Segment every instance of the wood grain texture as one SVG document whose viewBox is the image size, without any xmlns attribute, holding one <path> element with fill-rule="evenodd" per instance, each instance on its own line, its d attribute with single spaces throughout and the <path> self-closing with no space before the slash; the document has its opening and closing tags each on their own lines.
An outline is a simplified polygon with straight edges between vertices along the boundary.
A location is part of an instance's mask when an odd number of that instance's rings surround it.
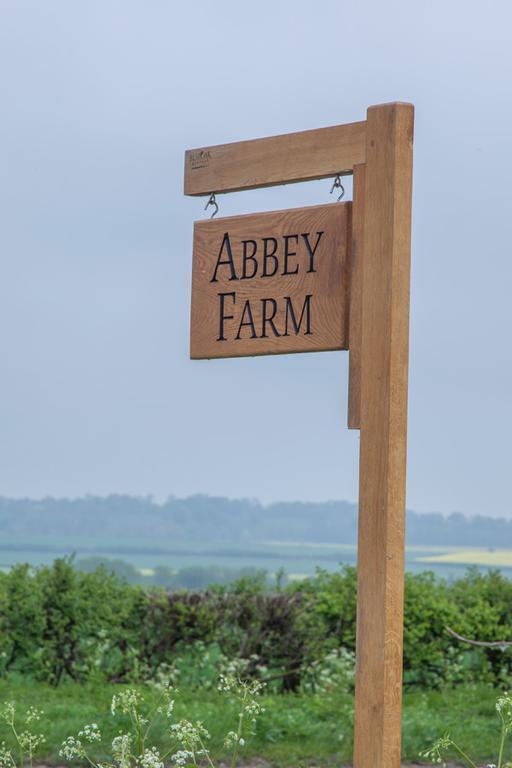
<svg viewBox="0 0 512 768">
<path fill-rule="evenodd" d="M 362 121 L 354 123 L 282 135 L 189 150 L 185 154 L 184 192 L 188 195 L 204 195 L 213 192 L 227 192 L 328 177 L 352 171 L 354 165 L 365 161 L 366 142 L 365 137 L 366 123 Z"/>
<path fill-rule="evenodd" d="M 348 345 L 348 254 L 351 233 L 351 203 L 334 203 L 326 205 L 195 222 L 194 229 L 191 322 L 191 358 L 196 359 L 346 349 Z"/>
<path fill-rule="evenodd" d="M 363 251 L 364 219 L 365 164 L 354 166 L 353 183 L 352 238 L 350 260 L 350 308 L 349 331 L 349 377 L 348 400 L 348 429 L 360 429 L 361 377 L 361 346 L 362 324 L 362 295 L 363 279 L 362 275 L 364 262 Z"/>
<path fill-rule="evenodd" d="M 408 355 L 408 342 L 413 106 L 405 104 L 389 104 L 369 108 L 367 116 L 367 143 L 365 185 L 365 215 L 363 289 L 360 469 L 356 689 L 354 768 L 400 768 L 402 673 L 404 548 Z"/>
</svg>

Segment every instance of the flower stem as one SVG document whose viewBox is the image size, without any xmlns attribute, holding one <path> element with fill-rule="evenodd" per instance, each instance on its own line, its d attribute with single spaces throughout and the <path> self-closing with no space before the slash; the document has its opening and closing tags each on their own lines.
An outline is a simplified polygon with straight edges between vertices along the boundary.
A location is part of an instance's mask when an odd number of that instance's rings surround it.
<svg viewBox="0 0 512 768">
<path fill-rule="evenodd" d="M 245 704 L 247 696 L 247 690 L 245 690 L 241 701 L 241 709 L 239 714 L 239 718 L 237 734 L 236 742 L 235 747 L 233 753 L 231 764 L 231 768 L 235 768 L 238 755 L 240 738 L 241 738 L 243 732 L 243 728 L 245 708 Z"/>
<path fill-rule="evenodd" d="M 452 741 L 453 746 L 464 760 L 466 761 L 471 768 L 478 768 L 478 767 L 461 748 L 456 744 Z"/>
<path fill-rule="evenodd" d="M 199 739 L 199 743 L 202 749 L 211 768 L 215 768 L 210 756 L 209 751 L 206 747 L 202 739 L 200 737 Z"/>
<path fill-rule="evenodd" d="M 504 723 L 502 726 L 502 728 L 500 746 L 498 760 L 498 764 L 497 768 L 501 768 L 502 764 L 504 746 L 505 742 L 506 734 L 506 728 Z"/>
<path fill-rule="evenodd" d="M 15 737 L 17 743 L 19 748 L 20 766 L 20 768 L 24 768 L 24 753 L 22 745 L 14 724 L 14 717 L 13 715 L 13 720 L 11 724 L 11 728 Z"/>
</svg>

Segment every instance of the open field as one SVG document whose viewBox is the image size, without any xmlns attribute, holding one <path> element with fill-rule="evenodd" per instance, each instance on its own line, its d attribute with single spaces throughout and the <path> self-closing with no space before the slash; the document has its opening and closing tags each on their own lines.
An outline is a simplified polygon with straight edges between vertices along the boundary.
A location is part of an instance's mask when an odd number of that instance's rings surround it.
<svg viewBox="0 0 512 768">
<path fill-rule="evenodd" d="M 259 757 L 277 766 L 341 765 L 351 761 L 352 701 L 350 694 L 314 694 L 264 696 L 265 712 L 259 721 L 257 734 L 244 749 L 244 760 Z M 431 744 L 434 739 L 448 731 L 479 762 L 495 761 L 498 731 L 494 705 L 496 691 L 483 687 L 462 687 L 441 692 L 410 693 L 405 696 L 403 739 L 403 759 L 410 763 L 419 761 L 419 753 Z M 37 729 L 46 732 L 47 742 L 38 754 L 37 759 L 50 765 L 63 763 L 58 754 L 59 745 L 66 736 L 74 734 L 86 723 L 97 722 L 104 735 L 104 744 L 108 744 L 124 724 L 120 718 L 113 719 L 110 714 L 111 695 L 122 688 L 114 685 L 84 686 L 70 683 L 53 688 L 32 681 L 12 678 L 0 680 L 0 702 L 15 700 L 20 708 L 35 706 L 45 711 Z M 212 751 L 217 753 L 225 733 L 233 727 L 236 707 L 213 691 L 183 691 L 177 698 L 175 717 L 202 720 L 212 733 Z M 156 701 L 154 689 L 140 688 L 148 701 Z M 97 749 L 97 759 L 105 759 L 107 754 L 103 746 Z M 161 742 L 162 732 L 156 728 L 155 733 L 156 741 Z M 5 738 L 4 726 L 0 724 L 0 741 Z"/>
<path fill-rule="evenodd" d="M 508 549 L 465 549 L 452 552 L 421 556 L 417 559 L 420 562 L 439 565 L 446 564 L 455 564 L 485 566 L 496 568 L 512 568 L 512 550 Z"/>
<path fill-rule="evenodd" d="M 293 578 L 300 578 L 314 574 L 317 566 L 333 572 L 341 565 L 356 565 L 356 547 L 352 545 L 308 542 L 270 542 L 240 547 L 232 544 L 223 547 L 206 542 L 198 542 L 194 545 L 180 545 L 168 548 L 161 542 L 132 542 L 120 546 L 107 541 L 99 545 L 97 541 L 84 540 L 55 542 L 51 545 L 40 541 L 8 542 L 4 540 L 0 549 L 0 569 L 7 570 L 16 563 L 27 562 L 33 565 L 51 564 L 55 558 L 75 554 L 78 559 L 93 556 L 122 560 L 134 566 L 145 576 L 151 576 L 155 568 L 163 567 L 175 570 L 192 566 L 216 566 L 235 569 L 253 568 L 273 574 L 282 569 Z M 411 572 L 431 570 L 440 576 L 457 578 L 462 575 L 468 566 L 475 565 L 481 569 L 500 568 L 507 576 L 512 577 L 512 549 L 495 550 L 448 546 L 444 547 L 412 546 L 406 549 L 406 569 Z"/>
</svg>

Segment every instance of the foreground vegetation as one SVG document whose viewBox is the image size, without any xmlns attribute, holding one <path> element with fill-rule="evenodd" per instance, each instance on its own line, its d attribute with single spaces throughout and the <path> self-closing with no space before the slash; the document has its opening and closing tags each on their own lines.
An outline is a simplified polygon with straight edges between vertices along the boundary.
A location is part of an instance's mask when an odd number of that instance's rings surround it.
<svg viewBox="0 0 512 768">
<path fill-rule="evenodd" d="M 244 758 L 259 756 L 279 766 L 339 765 L 351 760 L 352 746 L 353 704 L 352 695 L 338 693 L 263 695 L 262 701 L 265 711 L 260 715 L 255 736 L 247 740 L 242 752 Z M 418 761 L 420 754 L 441 734 L 447 732 L 481 763 L 489 762 L 496 758 L 497 728 L 495 705 L 496 692 L 488 686 L 464 686 L 443 692 L 411 692 L 406 694 L 404 705 L 403 760 Z M 57 688 L 12 676 L 0 682 L 0 702 L 16 700 L 19 711 L 34 706 L 45 711 L 36 728 L 46 734 L 46 742 L 38 748 L 35 759 L 51 764 L 63 764 L 59 753 L 60 745 L 69 734 L 75 734 L 87 723 L 97 723 L 107 745 L 118 733 L 121 721 L 111 719 L 110 710 L 112 695 L 126 689 L 123 685 L 90 685 L 83 687 L 70 681 Z M 197 692 L 182 690 L 176 698 L 175 717 L 203 721 L 212 734 L 211 748 L 216 754 L 225 755 L 227 751 L 222 744 L 224 736 L 232 727 L 237 710 L 236 702 L 227 702 L 216 690 Z M 154 687 L 137 686 L 150 703 L 155 702 L 158 694 Z M 99 761 L 107 758 L 103 750 L 93 745 L 92 753 Z M 163 732 L 156 728 L 154 741 L 157 746 L 163 746 Z M 7 730 L 3 727 L 0 742 L 7 737 Z"/>
<path fill-rule="evenodd" d="M 316 576 L 297 583 L 268 585 L 264 578 L 253 577 L 203 591 L 173 591 L 131 585 L 100 567 L 89 574 L 76 569 L 72 561 L 62 559 L 47 567 L 16 566 L 8 573 L 0 574 L 0 702 L 16 701 L 19 712 L 33 706 L 46 712 L 39 726 L 47 741 L 37 746 L 35 759 L 58 764 L 60 743 L 88 723 L 97 723 L 104 737 L 105 747 L 93 740 L 91 757 L 102 762 L 109 760 L 106 750 L 121 726 L 109 717 L 111 697 L 133 686 L 153 704 L 165 680 L 180 690 L 172 717 L 204 721 L 212 735 L 212 750 L 225 757 L 224 739 L 237 717 L 237 702 L 223 700 L 217 688 L 220 674 L 246 680 L 252 685 L 264 684 L 263 708 L 254 736 L 243 745 L 244 757 L 262 757 L 277 765 L 336 765 L 350 760 L 352 747 L 356 586 L 355 569 L 347 568 L 337 573 L 318 572 Z M 512 677 L 512 653 L 508 647 L 476 647 L 459 641 L 446 631 L 447 625 L 461 635 L 478 640 L 503 641 L 512 639 L 512 583 L 496 571 L 484 575 L 472 570 L 462 579 L 449 583 L 430 574 L 406 575 L 404 671 L 405 697 L 403 745 L 404 759 L 413 761 L 443 734 L 450 732 L 442 744 L 458 743 L 479 762 L 495 760 L 497 724 L 494 703 L 498 694 L 510 688 Z M 154 748 L 162 748 L 163 731 L 154 726 Z"/>
<path fill-rule="evenodd" d="M 219 674 L 228 671 L 266 682 L 269 692 L 323 692 L 332 688 L 352 692 L 355 639 L 356 574 L 351 567 L 337 573 L 320 572 L 313 578 L 283 586 L 278 582 L 271 590 L 263 579 L 253 578 L 199 592 L 150 590 L 127 584 L 101 568 L 91 573 L 78 572 L 70 561 L 58 560 L 50 567 L 15 566 L 8 574 L 0 574 L 0 676 L 16 672 L 56 686 L 64 681 L 141 683 L 165 675 L 186 688 L 213 686 Z M 495 572 L 483 575 L 473 570 L 462 579 L 448 583 L 429 574 L 407 575 L 405 601 L 404 680 L 408 689 L 440 689 L 459 684 L 488 683 L 497 686 L 507 685 L 512 673 L 512 653 L 495 648 L 477 648 L 460 642 L 446 632 L 447 625 L 464 637 L 489 641 L 512 639 L 512 582 Z"/>
</svg>

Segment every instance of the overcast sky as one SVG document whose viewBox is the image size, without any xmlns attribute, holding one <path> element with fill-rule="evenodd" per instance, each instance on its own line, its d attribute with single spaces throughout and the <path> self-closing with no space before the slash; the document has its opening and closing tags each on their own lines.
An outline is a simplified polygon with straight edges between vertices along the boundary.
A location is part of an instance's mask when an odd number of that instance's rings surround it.
<svg viewBox="0 0 512 768">
<path fill-rule="evenodd" d="M 190 0 L 0 0 L 0 256 L 0 329 L 3 369 L 0 379 L 0 495 L 32 497 L 114 493 L 184 495 L 200 492 L 258 499 L 357 499 L 358 433 L 346 430 L 348 356 L 344 352 L 193 362 L 188 357 L 192 221 L 205 217 L 203 199 L 183 198 L 183 152 L 187 148 L 362 120 L 368 105 L 395 100 L 414 102 L 416 111 L 412 275 L 408 506 L 417 510 L 512 516 L 512 362 L 511 357 L 512 289 L 512 13 L 509 1 L 400 1 L 282 0 L 194 2 Z M 221 196 L 221 215 L 329 202 L 330 181 Z"/>
</svg>

